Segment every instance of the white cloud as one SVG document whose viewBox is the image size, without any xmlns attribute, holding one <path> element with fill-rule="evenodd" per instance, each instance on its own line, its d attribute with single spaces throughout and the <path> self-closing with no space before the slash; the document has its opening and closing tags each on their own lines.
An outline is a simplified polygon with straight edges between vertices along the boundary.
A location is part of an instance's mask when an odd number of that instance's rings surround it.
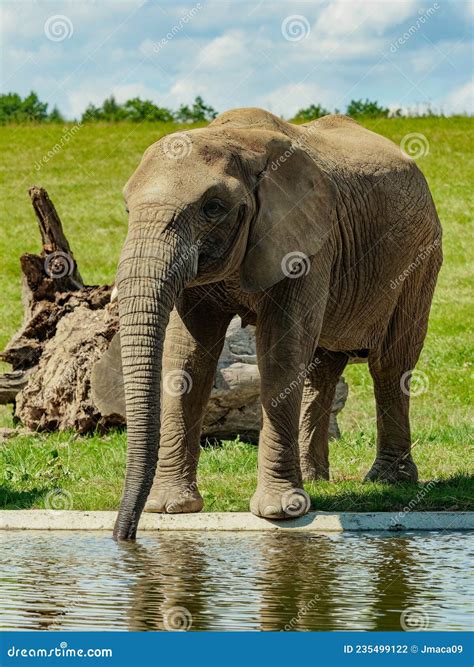
<svg viewBox="0 0 474 667">
<path fill-rule="evenodd" d="M 167 97 L 171 106 L 177 106 L 181 103 L 189 103 L 198 95 L 202 95 L 210 104 L 221 110 L 250 103 L 248 99 L 249 92 L 254 90 L 255 83 L 254 79 L 256 54 L 257 52 L 255 35 L 250 35 L 237 31 L 229 31 L 211 41 L 195 54 L 195 58 L 189 63 L 182 64 Z M 264 48 L 260 42 L 258 48 Z"/>
<path fill-rule="evenodd" d="M 243 33 L 239 31 L 231 31 L 216 38 L 203 48 L 199 55 L 199 61 L 206 67 L 213 67 L 221 69 L 229 66 L 233 68 L 242 66 L 242 62 L 247 60 L 250 54 L 249 50 L 248 37 Z"/>
<path fill-rule="evenodd" d="M 436 70 L 438 66 L 455 61 L 457 57 L 470 59 L 472 51 L 472 44 L 456 40 L 440 40 L 435 44 L 427 43 L 423 40 L 422 44 L 417 48 L 410 50 L 407 45 L 402 45 L 398 53 L 405 57 L 409 68 L 409 73 L 423 74 Z M 396 57 L 389 53 L 390 60 Z"/>
<path fill-rule="evenodd" d="M 358 2 L 349 2 L 345 0 L 336 0 L 326 6 L 319 16 L 314 27 L 315 32 L 319 35 L 338 36 L 347 36 L 355 32 L 359 35 L 363 33 L 368 34 L 383 35 L 389 27 L 398 25 L 415 12 L 418 4 L 415 0 L 392 0 L 374 1 L 366 0 Z"/>
<path fill-rule="evenodd" d="M 465 113 L 474 114 L 474 82 L 471 80 L 453 90 L 443 98 L 441 100 L 440 104 L 446 114 Z"/>
<path fill-rule="evenodd" d="M 138 49 L 139 53 L 146 57 L 153 56 L 156 52 L 156 42 L 154 42 L 150 39 L 146 39 L 139 44 Z"/>
<path fill-rule="evenodd" d="M 311 31 L 310 37 L 298 43 L 303 50 L 311 51 L 316 54 L 334 61 L 368 56 L 381 57 L 388 45 L 387 34 L 412 15 L 416 16 L 417 0 L 395 0 L 348 2 L 344 0 L 336 0 L 326 5 L 319 15 Z"/>
</svg>

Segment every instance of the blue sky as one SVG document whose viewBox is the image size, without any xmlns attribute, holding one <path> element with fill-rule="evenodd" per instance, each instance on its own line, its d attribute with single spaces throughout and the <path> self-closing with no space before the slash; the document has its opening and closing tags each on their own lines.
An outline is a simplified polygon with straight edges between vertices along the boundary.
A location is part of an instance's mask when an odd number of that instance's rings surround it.
<svg viewBox="0 0 474 667">
<path fill-rule="evenodd" d="M 120 102 L 137 95 L 173 109 L 200 94 L 219 111 L 240 106 L 259 106 L 286 117 L 312 102 L 343 110 L 352 98 L 371 98 L 391 107 L 423 109 L 428 104 L 447 113 L 473 111 L 472 52 L 473 3 L 462 0 L 311 0 L 303 3 L 297 0 L 205 0 L 185 3 L 163 0 L 2 0 L 2 92 L 13 91 L 26 94 L 33 88 L 51 107 L 56 104 L 69 117 L 78 117 L 90 101 L 97 104 L 112 93 Z"/>
</svg>

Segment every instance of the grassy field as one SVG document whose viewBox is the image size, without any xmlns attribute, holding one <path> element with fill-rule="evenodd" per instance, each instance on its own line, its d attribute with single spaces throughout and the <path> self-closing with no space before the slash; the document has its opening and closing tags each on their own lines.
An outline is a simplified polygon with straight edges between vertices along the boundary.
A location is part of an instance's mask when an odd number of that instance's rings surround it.
<svg viewBox="0 0 474 667">
<path fill-rule="evenodd" d="M 434 484 L 390 486 L 359 483 L 374 457 L 374 404 L 369 373 L 364 365 L 350 366 L 345 375 L 350 387 L 350 397 L 341 417 L 343 439 L 331 446 L 332 473 L 335 482 L 307 485 L 316 508 L 328 510 L 368 510 L 402 509 L 412 500 L 417 509 L 473 509 L 472 467 L 469 463 L 469 453 L 472 449 L 471 411 L 472 311 L 472 233 L 473 121 L 464 117 L 366 120 L 363 124 L 398 143 L 409 133 L 423 133 L 430 151 L 417 161 L 428 179 L 444 229 L 444 263 L 434 301 L 427 340 L 417 368 L 427 376 L 425 391 L 412 398 L 414 453 L 422 480 Z M 0 347 L 4 346 L 21 321 L 19 255 L 39 251 L 39 237 L 26 189 L 33 184 L 45 186 L 57 207 L 83 276 L 88 284 L 112 282 L 127 223 L 120 191 L 148 145 L 177 126 L 120 124 L 84 126 L 72 134 L 71 126 L 0 127 L 0 147 L 2 151 L 2 233 L 0 237 L 1 274 Z M 111 509 L 117 507 L 123 475 L 125 451 L 125 434 L 115 432 L 105 437 L 78 438 L 74 434 L 17 436 L 0 445 L 0 507 L 41 507 L 64 503 L 78 509 Z M 256 449 L 243 443 L 225 443 L 219 448 L 204 448 L 199 471 L 206 510 L 245 510 L 255 483 Z M 12 426 L 10 409 L 1 408 L 0 424 Z M 64 145 L 59 152 L 44 160 L 56 144 Z"/>
</svg>

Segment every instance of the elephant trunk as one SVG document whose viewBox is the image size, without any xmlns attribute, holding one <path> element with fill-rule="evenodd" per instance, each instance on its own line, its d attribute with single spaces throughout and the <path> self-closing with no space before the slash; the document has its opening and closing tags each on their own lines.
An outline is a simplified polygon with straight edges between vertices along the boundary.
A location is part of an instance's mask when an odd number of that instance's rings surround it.
<svg viewBox="0 0 474 667">
<path fill-rule="evenodd" d="M 118 540 L 130 540 L 135 538 L 138 522 L 153 482 L 158 457 L 160 426 L 160 387 L 163 349 L 165 331 L 176 297 L 193 275 L 196 263 L 192 261 L 194 254 L 189 242 L 170 232 L 166 225 L 153 223 L 147 224 L 132 224 L 120 258 L 117 276 L 120 326 L 121 351 L 126 404 L 127 434 L 128 445 L 125 483 L 121 503 L 114 530 L 114 538 Z"/>
</svg>

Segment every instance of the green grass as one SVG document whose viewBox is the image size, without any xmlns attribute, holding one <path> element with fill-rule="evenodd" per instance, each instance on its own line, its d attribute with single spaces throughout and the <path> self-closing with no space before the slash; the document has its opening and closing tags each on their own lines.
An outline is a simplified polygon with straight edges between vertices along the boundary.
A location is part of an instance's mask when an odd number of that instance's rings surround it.
<svg viewBox="0 0 474 667">
<path fill-rule="evenodd" d="M 472 233 L 473 121 L 467 118 L 417 118 L 369 120 L 363 124 L 399 143 L 407 133 L 423 133 L 429 144 L 429 153 L 417 161 L 430 185 L 444 230 L 444 262 L 434 300 L 426 343 L 417 367 L 428 378 L 427 390 L 412 399 L 414 454 L 423 481 L 437 481 L 421 489 L 416 485 L 390 486 L 359 483 L 374 458 L 374 406 L 371 381 L 365 365 L 351 365 L 344 374 L 350 385 L 350 397 L 340 419 L 344 439 L 331 445 L 331 463 L 334 482 L 313 484 L 307 487 L 318 510 L 366 510 L 403 509 L 413 498 L 417 509 L 473 509 L 472 467 L 468 466 L 472 438 L 472 335 Z M 33 184 L 45 186 L 57 207 L 84 279 L 90 284 L 112 282 L 127 223 L 120 191 L 148 145 L 177 127 L 167 124 L 125 124 L 83 126 L 57 154 L 38 170 L 34 166 L 63 136 L 68 126 L 10 126 L 0 128 L 0 148 L 2 152 L 2 233 L 0 237 L 1 276 L 0 349 L 21 323 L 19 256 L 24 252 L 39 252 L 39 236 L 26 189 Z M 70 434 L 18 436 L 0 445 L 0 507 L 43 507 L 49 492 L 62 488 L 76 509 L 116 509 L 124 471 L 125 434 L 112 432 L 109 436 L 80 438 Z M 255 484 L 256 448 L 242 443 L 225 443 L 219 448 L 204 448 L 198 472 L 206 510 L 246 510 Z M 10 409 L 0 409 L 0 425 L 12 426 Z"/>
<path fill-rule="evenodd" d="M 25 508 L 44 508 L 98 510 L 116 509 L 119 502 L 125 466 L 126 438 L 124 433 L 115 432 L 105 436 L 77 437 L 71 434 L 17 436 L 0 449 L 0 507 L 8 509 Z M 370 465 L 374 455 L 373 435 L 348 434 L 331 446 L 334 481 L 306 484 L 315 509 L 331 511 L 366 511 L 403 510 L 411 502 L 410 508 L 418 510 L 473 510 L 472 483 L 469 478 L 464 447 L 465 429 L 458 428 L 444 434 L 445 442 L 449 442 L 444 460 L 432 454 L 434 444 L 431 432 L 419 432 L 417 458 L 423 483 L 392 486 L 378 483 L 362 484 L 361 478 Z M 203 447 L 199 468 L 199 485 L 205 501 L 205 511 L 247 511 L 249 499 L 256 485 L 256 446 L 238 442 L 224 442 L 218 447 Z"/>
</svg>

